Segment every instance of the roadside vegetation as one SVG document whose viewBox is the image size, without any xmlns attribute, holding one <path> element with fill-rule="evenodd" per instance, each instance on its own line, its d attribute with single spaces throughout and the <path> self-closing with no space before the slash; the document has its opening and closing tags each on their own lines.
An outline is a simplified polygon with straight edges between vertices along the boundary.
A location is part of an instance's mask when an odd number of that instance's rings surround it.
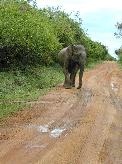
<svg viewBox="0 0 122 164">
<path fill-rule="evenodd" d="M 77 12 L 73 19 L 71 18 L 71 14 L 68 14 L 60 9 L 59 7 L 55 8 L 51 8 L 39 9 L 36 6 L 35 0 L 32 7 L 28 1 L 20 0 L 1 0 L 0 3 L 0 65 L 0 118 L 7 116 L 16 111 L 24 107 L 26 103 L 24 102 L 37 100 L 40 95 L 42 95 L 52 87 L 63 81 L 63 73 L 58 64 L 57 55 L 60 49 L 69 45 L 70 44 L 83 44 L 86 48 L 88 56 L 87 63 L 87 67 L 95 63 L 100 62 L 106 60 L 115 60 L 110 55 L 106 47 L 100 43 L 92 41 L 90 37 L 86 33 L 82 26 L 82 21 Z"/>
<path fill-rule="evenodd" d="M 39 66 L 33 67 L 28 69 L 24 72 L 20 70 L 16 70 L 12 71 L 12 70 L 5 72 L 4 71 L 0 73 L 0 118 L 4 117 L 22 108 L 25 108 L 29 101 L 30 102 L 37 100 L 40 95 L 43 95 L 52 88 L 62 81 L 63 81 L 63 74 L 60 68 L 61 67 L 54 65 L 56 66 L 47 66 L 49 67 L 43 66 Z"/>
</svg>

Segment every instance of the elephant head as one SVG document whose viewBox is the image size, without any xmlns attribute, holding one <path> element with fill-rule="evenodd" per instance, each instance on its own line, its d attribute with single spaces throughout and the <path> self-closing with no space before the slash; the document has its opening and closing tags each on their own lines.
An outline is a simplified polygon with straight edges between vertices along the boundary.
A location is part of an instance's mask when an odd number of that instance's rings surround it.
<svg viewBox="0 0 122 164">
<path fill-rule="evenodd" d="M 67 50 L 70 57 L 73 61 L 78 62 L 79 62 L 79 65 L 81 61 L 83 61 L 81 62 L 85 64 L 86 60 L 85 61 L 86 55 L 86 51 L 84 46 L 82 45 L 71 45 L 67 47 Z"/>
</svg>

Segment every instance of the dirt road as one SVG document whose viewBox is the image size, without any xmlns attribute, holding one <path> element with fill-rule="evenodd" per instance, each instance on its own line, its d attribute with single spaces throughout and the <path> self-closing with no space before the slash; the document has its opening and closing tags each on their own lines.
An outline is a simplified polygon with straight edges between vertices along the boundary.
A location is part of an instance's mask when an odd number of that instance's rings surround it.
<svg viewBox="0 0 122 164">
<path fill-rule="evenodd" d="M 88 71 L 85 71 L 83 79 L 83 86 L 81 90 L 74 89 L 66 90 L 61 86 L 57 86 L 54 90 L 38 100 L 38 102 L 32 103 L 32 109 L 18 112 L 18 113 L 5 121 L 0 129 L 0 164 L 70 164 L 121 164 L 122 162 L 122 99 L 122 73 L 115 62 L 105 62 L 104 64 L 98 65 L 92 70 Z"/>
</svg>

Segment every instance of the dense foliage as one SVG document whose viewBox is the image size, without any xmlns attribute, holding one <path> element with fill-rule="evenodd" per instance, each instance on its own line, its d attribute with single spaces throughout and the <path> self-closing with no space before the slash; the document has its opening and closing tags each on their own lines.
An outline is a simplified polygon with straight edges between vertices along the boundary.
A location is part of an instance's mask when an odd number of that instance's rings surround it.
<svg viewBox="0 0 122 164">
<path fill-rule="evenodd" d="M 2 66 L 13 64 L 15 65 L 17 64 L 22 65 L 39 63 L 43 63 L 47 64 L 51 62 L 51 56 L 58 48 L 59 50 L 60 43 L 59 45 L 58 39 L 55 35 L 53 25 L 49 22 L 49 18 L 42 13 L 35 9 L 25 2 L 16 2 L 12 0 L 9 1 L 7 1 L 1 2 L 1 8 L 0 12 L 1 16 L 1 35 L 0 48 L 2 52 L 0 58 Z"/>
<path fill-rule="evenodd" d="M 70 15 L 59 9 L 61 8 L 56 8 L 37 9 L 36 7 L 32 7 L 29 3 L 23 0 L 1 0 L 0 3 L 0 37 L 1 35 L 0 42 L 0 68 L 9 67 L 19 67 L 23 68 L 29 65 L 44 64 L 48 65 L 52 63 L 57 61 L 57 54 L 60 49 L 71 44 L 82 44 L 86 47 L 88 55 L 88 62 L 108 59 L 110 55 L 109 55 L 107 50 L 105 46 L 100 43 L 92 41 L 85 33 L 82 27 L 82 22 L 78 15 L 76 15 L 75 19 L 72 19 Z"/>
</svg>

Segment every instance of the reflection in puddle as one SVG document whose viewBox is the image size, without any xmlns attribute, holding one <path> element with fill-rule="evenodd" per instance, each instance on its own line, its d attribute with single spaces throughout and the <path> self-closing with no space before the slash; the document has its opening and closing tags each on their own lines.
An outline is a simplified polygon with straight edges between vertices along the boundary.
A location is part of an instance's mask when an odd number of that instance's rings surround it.
<svg viewBox="0 0 122 164">
<path fill-rule="evenodd" d="M 49 125 L 43 125 L 45 126 L 40 125 L 40 127 L 39 125 L 37 129 L 39 132 L 46 133 L 49 131 L 48 126 Z"/>
<path fill-rule="evenodd" d="M 55 128 L 57 129 L 53 129 L 50 134 L 50 136 L 55 138 L 59 137 L 62 133 L 62 132 L 66 130 L 67 129 Z"/>
<path fill-rule="evenodd" d="M 112 90 L 116 92 L 118 91 L 118 87 L 116 83 L 111 83 Z"/>
<path fill-rule="evenodd" d="M 51 123 L 55 122 L 53 121 L 45 125 L 30 125 L 27 127 L 34 129 L 35 129 L 40 133 L 46 133 L 51 137 L 56 138 L 60 136 L 61 136 L 62 133 L 66 130 L 70 128 L 71 128 L 71 125 L 73 125 L 69 122 L 66 123 L 66 122 L 63 124 L 65 125 L 59 128 L 58 127 L 56 128 L 52 127 L 54 128 L 49 127 L 51 126 Z"/>
<path fill-rule="evenodd" d="M 35 129 L 39 132 L 43 133 L 47 133 L 49 130 L 49 126 L 47 125 L 29 125 L 26 127 L 30 128 Z"/>
<path fill-rule="evenodd" d="M 29 144 L 24 147 L 27 149 L 32 149 L 37 148 L 42 149 L 46 148 L 48 144 L 41 144 L 43 145 L 35 144 Z"/>
</svg>

